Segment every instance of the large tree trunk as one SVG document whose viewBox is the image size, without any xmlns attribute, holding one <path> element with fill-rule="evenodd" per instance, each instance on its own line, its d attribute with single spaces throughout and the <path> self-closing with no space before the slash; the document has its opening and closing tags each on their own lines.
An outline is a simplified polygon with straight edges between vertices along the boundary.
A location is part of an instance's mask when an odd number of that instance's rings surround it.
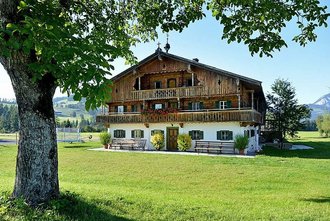
<svg viewBox="0 0 330 221">
<path fill-rule="evenodd" d="M 11 54 L 10 58 L 0 57 L 0 62 L 4 67 L 9 75 L 14 89 L 18 106 L 20 125 L 20 135 L 17 159 L 15 184 L 12 196 L 15 198 L 22 197 L 29 205 L 36 205 L 40 203 L 46 202 L 53 198 L 58 197 L 59 193 L 58 170 L 58 161 L 56 137 L 56 127 L 52 99 L 55 92 L 56 86 L 55 80 L 51 74 L 46 74 L 40 79 L 36 81 L 32 80 L 33 75 L 26 65 L 32 62 L 36 62 L 36 57 L 32 50 L 30 55 L 23 54 L 21 51 L 16 51 Z M 0 25 L 4 27 L 11 22 L 17 23 L 22 18 L 17 12 L 18 0 L 0 0 Z"/>
<path fill-rule="evenodd" d="M 5 68 L 10 76 L 17 100 L 20 123 L 20 134 L 17 159 L 15 184 L 12 196 L 15 198 L 21 197 L 30 205 L 36 205 L 40 203 L 46 202 L 53 198 L 58 197 L 59 193 L 58 170 L 58 161 L 56 137 L 56 127 L 52 99 L 56 88 L 55 83 L 55 79 L 49 74 L 44 75 L 42 79 L 35 82 L 31 79 L 32 74 L 28 72 L 26 66 L 12 60 L 0 59 Z"/>
</svg>

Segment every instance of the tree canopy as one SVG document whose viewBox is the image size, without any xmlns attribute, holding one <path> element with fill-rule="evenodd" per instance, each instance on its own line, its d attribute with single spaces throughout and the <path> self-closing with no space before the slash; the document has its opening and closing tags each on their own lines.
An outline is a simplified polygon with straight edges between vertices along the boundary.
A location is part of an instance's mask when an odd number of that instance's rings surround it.
<svg viewBox="0 0 330 221">
<path fill-rule="evenodd" d="M 266 97 L 268 108 L 268 120 L 271 120 L 273 128 L 280 133 L 281 137 L 279 137 L 281 144 L 283 140 L 287 135 L 293 137 L 299 129 L 302 129 L 304 125 L 304 121 L 303 120 L 310 117 L 311 111 L 307 105 L 299 105 L 296 98 L 295 88 L 288 81 L 281 79 L 277 79 L 271 87 L 272 92 L 267 94 Z"/>
<path fill-rule="evenodd" d="M 111 61 L 120 57 L 134 63 L 135 59 L 131 47 L 139 43 L 157 38 L 157 28 L 165 32 L 172 30 L 181 31 L 191 23 L 204 17 L 205 8 L 211 11 L 213 17 L 219 21 L 223 28 L 222 38 L 230 42 L 242 42 L 247 45 L 252 55 L 255 54 L 271 56 L 273 52 L 287 45 L 280 33 L 286 27 L 289 21 L 295 19 L 298 30 L 297 35 L 293 36 L 293 40 L 303 45 L 316 39 L 315 29 L 322 26 L 326 27 L 328 15 L 326 6 L 322 6 L 317 0 L 282 0 L 278 1 L 262 0 L 225 0 L 221 1 L 213 0 L 180 0 L 162 1 L 144 0 L 120 1 L 108 0 L 92 0 L 88 1 L 62 0 L 49 1 L 43 0 L 27 0 L 23 1 L 11 0 L 0 0 L 0 17 L 1 21 L 0 34 L 0 57 L 15 57 L 25 64 L 33 74 L 34 81 L 40 80 L 46 73 L 50 73 L 56 80 L 56 85 L 64 92 L 75 95 L 76 100 L 87 97 L 86 108 L 94 108 L 101 105 L 109 96 L 108 87 L 111 83 L 108 79 L 114 68 Z"/>
</svg>

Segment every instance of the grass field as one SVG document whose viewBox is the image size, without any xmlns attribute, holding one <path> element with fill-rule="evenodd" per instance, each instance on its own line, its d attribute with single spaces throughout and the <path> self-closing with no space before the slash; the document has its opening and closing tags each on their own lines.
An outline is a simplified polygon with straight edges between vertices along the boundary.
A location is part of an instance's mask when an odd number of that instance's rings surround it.
<svg viewBox="0 0 330 221">
<path fill-rule="evenodd" d="M 0 146 L 0 191 L 2 195 L 0 199 L 0 220 L 142 220 L 330 220 L 330 138 L 319 138 L 317 133 L 300 133 L 301 138 L 292 141 L 313 146 L 314 150 L 298 150 L 294 151 L 265 148 L 263 153 L 255 158 L 234 158 L 199 156 L 168 155 L 139 153 L 98 152 L 86 150 L 92 147 L 102 146 L 94 141 L 81 144 L 59 144 L 59 175 L 62 198 L 41 209 L 33 210 L 28 208 L 21 202 L 12 203 L 7 200 L 8 194 L 12 189 L 14 181 L 16 146 Z"/>
</svg>

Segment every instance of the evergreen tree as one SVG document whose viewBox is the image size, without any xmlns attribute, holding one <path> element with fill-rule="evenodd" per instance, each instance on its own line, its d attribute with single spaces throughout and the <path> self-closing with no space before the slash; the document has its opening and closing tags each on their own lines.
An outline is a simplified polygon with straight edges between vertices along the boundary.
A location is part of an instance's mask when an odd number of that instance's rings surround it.
<svg viewBox="0 0 330 221">
<path fill-rule="evenodd" d="M 310 110 L 307 105 L 299 105 L 296 98 L 295 88 L 288 81 L 281 79 L 277 79 L 271 87 L 272 93 L 267 94 L 266 98 L 268 106 L 268 115 L 273 122 L 275 122 L 273 126 L 275 130 L 279 132 L 280 136 L 279 138 L 282 148 L 284 139 L 287 135 L 293 137 L 299 129 L 302 129 L 304 125 L 303 120 L 310 117 Z"/>
</svg>

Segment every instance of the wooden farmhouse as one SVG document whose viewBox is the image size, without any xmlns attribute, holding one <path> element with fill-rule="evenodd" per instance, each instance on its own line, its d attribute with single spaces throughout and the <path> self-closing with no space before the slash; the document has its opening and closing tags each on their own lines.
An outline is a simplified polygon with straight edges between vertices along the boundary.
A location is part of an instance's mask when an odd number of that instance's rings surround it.
<svg viewBox="0 0 330 221">
<path fill-rule="evenodd" d="M 111 100 L 108 104 L 108 113 L 97 116 L 97 121 L 105 124 L 111 134 L 112 138 L 125 139 L 141 138 L 146 140 L 146 149 L 153 149 L 150 139 L 153 134 L 157 132 L 163 133 L 165 137 L 165 149 L 171 151 L 177 150 L 177 135 L 183 133 L 188 133 L 192 138 L 194 148 L 195 140 L 233 142 L 236 134 L 244 134 L 249 136 L 249 150 L 259 149 L 259 129 L 265 119 L 266 104 L 264 95 L 260 81 L 219 69 L 202 63 L 195 59 L 188 59 L 164 52 L 159 47 L 155 52 L 135 65 L 112 78 L 113 85 L 109 93 L 111 93 Z"/>
</svg>

